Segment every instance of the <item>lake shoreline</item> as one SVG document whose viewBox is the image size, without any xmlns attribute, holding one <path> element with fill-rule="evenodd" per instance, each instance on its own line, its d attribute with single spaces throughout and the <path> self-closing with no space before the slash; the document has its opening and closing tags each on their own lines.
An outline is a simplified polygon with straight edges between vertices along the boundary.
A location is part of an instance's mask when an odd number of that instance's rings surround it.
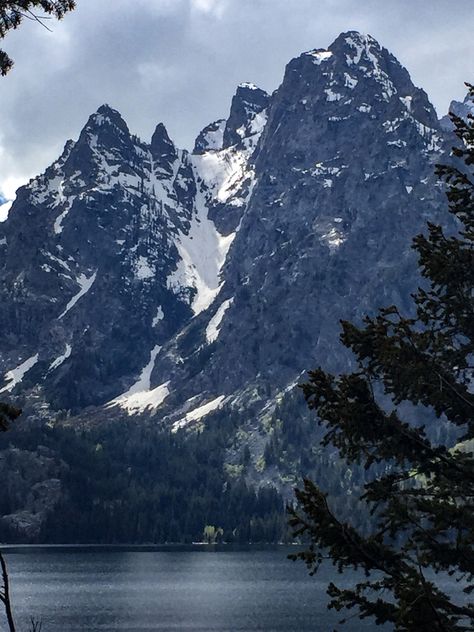
<svg viewBox="0 0 474 632">
<path fill-rule="evenodd" d="M 98 543 L 84 544 L 80 543 L 56 544 L 0 544 L 0 549 L 6 554 L 53 552 L 85 552 L 158 552 L 237 552 L 241 553 L 252 552 L 293 550 L 297 547 L 304 549 L 304 545 L 293 543 L 244 544 L 222 543 L 211 544 L 203 542 L 197 542 L 189 544 L 175 543 L 151 544 L 104 544 Z"/>
</svg>

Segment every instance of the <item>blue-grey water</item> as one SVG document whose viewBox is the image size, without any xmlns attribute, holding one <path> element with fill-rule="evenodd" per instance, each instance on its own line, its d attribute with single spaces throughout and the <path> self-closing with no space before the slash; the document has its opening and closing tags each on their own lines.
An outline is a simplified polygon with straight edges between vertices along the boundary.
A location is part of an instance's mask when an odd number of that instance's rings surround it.
<svg viewBox="0 0 474 632">
<path fill-rule="evenodd" d="M 337 625 L 338 615 L 327 611 L 325 590 L 329 579 L 336 577 L 331 568 L 316 577 L 309 577 L 303 564 L 287 560 L 288 549 L 264 550 L 160 550 L 27 548 L 7 550 L 6 556 L 10 571 L 15 612 L 20 632 L 27 632 L 30 616 L 43 622 L 42 632 L 92 632 L 115 631 L 138 632 L 152 631 L 235 632 L 267 631 L 284 632 L 332 632 Z M 342 628 L 348 632 L 366 632 L 381 629 L 356 618 Z"/>
</svg>

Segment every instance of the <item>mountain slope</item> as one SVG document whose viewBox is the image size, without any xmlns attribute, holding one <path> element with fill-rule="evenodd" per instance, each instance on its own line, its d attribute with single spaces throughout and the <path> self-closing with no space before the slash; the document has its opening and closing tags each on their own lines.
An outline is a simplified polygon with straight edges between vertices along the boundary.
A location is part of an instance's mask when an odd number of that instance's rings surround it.
<svg viewBox="0 0 474 632">
<path fill-rule="evenodd" d="M 359 319 L 380 305 L 395 302 L 403 304 L 416 283 L 410 247 L 412 237 L 425 227 L 426 220 L 435 217 L 442 198 L 434 186 L 433 167 L 444 143 L 437 117 L 424 92 L 414 87 L 405 69 L 372 38 L 349 32 L 340 36 L 328 50 L 309 51 L 289 63 L 281 86 L 273 96 L 267 111 L 268 120 L 251 161 L 255 183 L 222 275 L 223 288 L 207 312 L 193 321 L 163 349 L 156 371 L 160 379 L 169 378 L 173 394 L 158 413 L 180 427 L 200 420 L 200 406 L 245 408 L 249 390 L 259 391 L 261 410 L 266 414 L 269 404 L 280 391 L 295 383 L 303 372 L 318 362 L 338 371 L 345 367 L 344 351 L 338 346 L 339 318 Z"/>
<path fill-rule="evenodd" d="M 288 63 L 281 86 L 271 96 L 249 83 L 241 84 L 234 95 L 228 117 L 209 124 L 198 136 L 192 153 L 177 149 L 160 123 L 149 144 L 132 135 L 118 113 L 105 105 L 92 115 L 76 142 L 68 141 L 62 156 L 47 171 L 19 191 L 7 222 L 0 225 L 0 302 L 2 394 L 23 403 L 29 419 L 64 422 L 72 426 L 94 428 L 101 441 L 130 422 L 180 436 L 204 429 L 201 445 L 219 451 L 226 482 L 259 487 L 271 484 L 287 495 L 298 476 L 310 474 L 332 477 L 344 503 L 348 502 L 338 466 L 328 455 L 313 449 L 314 431 L 296 386 L 306 370 L 321 364 L 330 371 L 344 371 L 351 362 L 338 341 L 340 318 L 358 321 L 384 304 L 408 305 L 408 297 L 419 282 L 410 242 L 429 220 L 445 222 L 443 193 L 435 182 L 434 166 L 451 142 L 450 131 L 440 123 L 424 91 L 414 86 L 406 69 L 372 37 L 350 32 L 341 34 L 329 48 L 308 51 Z"/>
<path fill-rule="evenodd" d="M 410 240 L 436 212 L 440 199 L 433 185 L 433 165 L 442 149 L 443 135 L 433 109 L 424 92 L 413 85 L 407 71 L 371 37 L 352 32 L 343 34 L 326 50 L 311 50 L 288 63 L 282 85 L 271 97 L 252 84 L 241 84 L 233 98 L 229 118 L 211 124 L 198 136 L 192 156 L 176 148 L 160 123 L 149 145 L 132 136 L 119 114 L 105 105 L 90 117 L 77 142 L 68 142 L 62 156 L 45 173 L 20 190 L 7 222 L 1 226 L 3 291 L 0 324 L 8 334 L 2 342 L 2 363 L 6 376 L 3 393 L 32 387 L 51 406 L 79 411 L 86 406 L 113 403 L 106 408 L 154 412 L 167 423 L 183 426 L 190 400 L 196 409 L 220 407 L 258 385 L 265 393 L 261 406 L 318 360 L 339 369 L 344 361 L 336 347 L 339 317 L 358 318 L 382 303 L 403 301 L 417 280 L 411 278 Z"/>
<path fill-rule="evenodd" d="M 128 390 L 149 384 L 142 371 L 152 373 L 154 359 L 163 343 L 194 315 L 206 308 L 219 290 L 219 273 L 234 235 L 220 233 L 208 215 L 210 205 L 232 199 L 237 210 L 243 205 L 237 195 L 256 131 L 239 136 L 238 148 L 228 144 L 224 149 L 193 156 L 175 147 L 162 124 L 158 125 L 149 145 L 132 136 L 119 113 L 104 105 L 89 119 L 77 142 L 69 141 L 61 157 L 43 174 L 21 189 L 8 219 L 1 227 L 2 303 L 0 323 L 7 335 L 3 340 L 1 363 L 6 376 L 2 392 L 13 392 L 21 380 L 21 389 L 39 388 L 45 400 L 55 408 L 78 410 L 88 405 L 104 403 Z"/>
</svg>

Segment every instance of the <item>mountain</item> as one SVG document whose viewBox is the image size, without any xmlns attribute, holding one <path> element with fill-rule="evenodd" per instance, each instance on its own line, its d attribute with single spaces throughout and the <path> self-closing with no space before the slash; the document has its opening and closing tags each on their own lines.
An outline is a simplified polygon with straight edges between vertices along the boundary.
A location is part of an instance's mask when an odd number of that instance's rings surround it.
<svg viewBox="0 0 474 632">
<path fill-rule="evenodd" d="M 449 112 L 461 118 L 467 119 L 468 115 L 474 116 L 474 102 L 472 98 L 468 92 L 463 102 L 453 100 L 450 105 Z M 451 121 L 450 117 L 447 115 L 440 120 L 441 127 L 448 132 L 453 131 L 454 127 L 453 123 Z"/>
<path fill-rule="evenodd" d="M 444 142 L 435 113 L 424 92 L 414 87 L 406 70 L 372 38 L 350 33 L 340 36 L 328 50 L 313 50 L 289 62 L 283 81 L 267 109 L 267 122 L 250 163 L 254 185 L 221 274 L 222 289 L 208 309 L 191 321 L 163 347 L 155 369 L 158 382 L 168 381 L 169 394 L 160 409 L 160 417 L 176 427 L 199 421 L 201 413 L 220 406 L 244 408 L 251 392 L 253 415 L 267 414 L 278 394 L 296 384 L 303 372 L 317 362 L 339 371 L 347 361 L 338 345 L 339 318 L 359 319 L 378 305 L 394 302 L 403 304 L 416 281 L 413 276 L 414 261 L 410 254 L 411 239 L 437 211 L 441 202 L 433 180 L 433 167 Z M 218 211 L 221 217 L 228 214 L 233 200 Z"/>
<path fill-rule="evenodd" d="M 158 352 L 159 348 L 196 314 L 208 307 L 219 287 L 219 274 L 233 235 L 220 232 L 208 216 L 211 197 L 218 203 L 232 199 L 258 131 L 252 128 L 237 134 L 231 124 L 249 125 L 256 115 L 252 110 L 243 118 L 254 91 L 245 101 L 248 88 L 238 88 L 225 134 L 238 136 L 238 142 L 219 151 L 193 156 L 174 147 L 162 123 L 157 126 L 149 145 L 132 136 L 119 113 L 105 105 L 90 117 L 77 142 L 68 141 L 61 157 L 40 176 L 19 190 L 8 220 L 1 227 L 2 296 L 1 327 L 9 335 L 3 340 L 2 367 L 7 373 L 3 392 L 12 392 L 21 380 L 21 388 L 39 386 L 45 402 L 54 408 L 79 410 L 85 406 L 103 404 L 133 386 L 133 375 L 140 374 L 143 385 L 149 385 L 149 376 L 140 372 Z M 255 90 L 257 113 L 264 92 Z M 234 198 L 237 209 L 241 199 Z"/>
<path fill-rule="evenodd" d="M 295 386 L 307 370 L 319 364 L 334 372 L 346 369 L 350 360 L 338 342 L 340 318 L 358 321 L 384 304 L 406 305 L 418 281 L 410 240 L 430 221 L 443 217 L 443 193 L 435 186 L 434 165 L 451 140 L 449 132 L 441 126 L 425 92 L 414 86 L 406 69 L 372 37 L 352 32 L 341 34 L 329 48 L 308 51 L 288 63 L 281 86 L 270 96 L 251 83 L 241 84 L 234 95 L 228 118 L 212 122 L 198 135 L 192 154 L 176 148 L 161 123 L 148 144 L 132 135 L 118 112 L 105 105 L 89 118 L 77 141 L 68 141 L 62 155 L 46 172 L 19 190 L 7 221 L 0 225 L 0 303 L 2 394 L 23 401 L 28 418 L 41 422 L 68 418 L 67 425 L 150 424 L 170 432 L 204 430 L 213 421 L 232 419 L 233 427 L 221 448 L 226 473 L 257 487 L 271 483 L 286 495 L 299 475 L 323 467 L 302 439 L 297 420 L 304 418 L 304 405 Z M 278 443 L 285 432 L 292 445 Z"/>
</svg>

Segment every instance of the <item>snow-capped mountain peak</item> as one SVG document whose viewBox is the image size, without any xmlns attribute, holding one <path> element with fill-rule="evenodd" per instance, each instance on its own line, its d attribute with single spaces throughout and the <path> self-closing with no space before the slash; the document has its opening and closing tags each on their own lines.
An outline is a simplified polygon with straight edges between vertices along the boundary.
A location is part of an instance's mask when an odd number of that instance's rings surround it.
<svg viewBox="0 0 474 632">
<path fill-rule="evenodd" d="M 339 344 L 340 318 L 358 322 L 384 305 L 407 306 L 419 282 L 411 238 L 425 229 L 427 221 L 446 222 L 445 196 L 433 173 L 452 137 L 441 129 L 432 105 L 397 60 L 371 37 L 352 32 L 342 34 L 328 49 L 315 48 L 288 62 L 281 86 L 270 96 L 253 84 L 239 84 L 227 118 L 210 123 L 197 137 L 193 154 L 176 147 L 161 123 L 148 143 L 131 134 L 119 113 L 105 105 L 92 114 L 76 141 L 68 142 L 62 155 L 43 173 L 18 192 L 7 221 L 0 224 L 0 390 L 2 398 L 11 397 L 36 421 L 100 424 L 120 432 L 125 415 L 172 433 L 205 429 L 211 417 L 230 489 L 237 481 L 288 488 L 306 468 L 320 459 L 310 448 L 313 424 L 306 418 L 305 403 L 295 390 L 307 370 L 319 365 L 336 374 L 351 368 L 347 350 Z M 464 101 L 462 112 L 471 111 L 472 102 Z M 202 446 L 209 446 L 204 432 Z"/>
<path fill-rule="evenodd" d="M 260 419 L 275 393 L 283 392 L 318 357 L 337 369 L 345 362 L 337 351 L 338 317 L 358 318 L 370 308 L 408 295 L 416 281 L 408 276 L 411 238 L 436 211 L 438 191 L 431 186 L 432 169 L 445 141 L 433 109 L 424 92 L 413 85 L 408 73 L 390 53 L 369 36 L 348 31 L 326 49 L 317 48 L 289 61 L 281 86 L 270 96 L 252 83 L 239 84 L 232 99 L 229 116 L 205 127 L 197 138 L 193 154 L 177 148 L 160 122 L 149 143 L 132 135 L 119 113 L 106 105 L 90 116 L 77 141 L 68 143 L 61 157 L 43 174 L 21 190 L 6 223 L 1 225 L 2 304 L 0 327 L 10 335 L 3 340 L 0 368 L 12 393 L 39 389 L 41 400 L 54 408 L 81 409 L 113 402 L 102 415 L 151 413 L 170 427 L 191 427 L 212 411 L 227 406 L 246 407 L 246 393 L 253 405 L 252 420 Z"/>
<path fill-rule="evenodd" d="M 130 135 L 129 128 L 119 112 L 108 105 L 104 104 L 98 108 L 98 110 L 90 116 L 82 132 L 79 142 L 81 141 L 81 138 L 95 138 L 99 142 L 105 145 L 115 142 L 119 139 L 123 141 L 128 139 Z"/>
<path fill-rule="evenodd" d="M 238 87 L 236 92 L 232 100 L 230 114 L 225 127 L 223 138 L 223 149 L 233 146 L 240 148 L 244 148 L 244 139 L 260 131 L 262 126 L 258 121 L 262 114 L 268 106 L 270 98 L 268 94 L 264 91 L 252 84 L 246 83 L 242 83 Z"/>
</svg>

